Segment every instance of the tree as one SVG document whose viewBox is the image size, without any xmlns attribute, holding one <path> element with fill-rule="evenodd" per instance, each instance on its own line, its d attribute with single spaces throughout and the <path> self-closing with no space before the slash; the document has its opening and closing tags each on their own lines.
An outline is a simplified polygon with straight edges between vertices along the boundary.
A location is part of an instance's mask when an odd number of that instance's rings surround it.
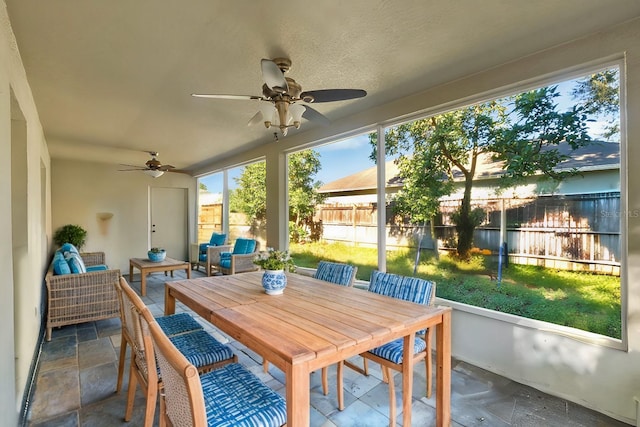
<svg viewBox="0 0 640 427">
<path fill-rule="evenodd" d="M 517 95 L 512 98 L 497 100 L 468 107 L 401 125 L 388 130 L 385 134 L 385 147 L 388 154 L 396 157 L 403 185 L 396 198 L 398 212 L 408 214 L 413 222 L 424 221 L 438 212 L 440 198 L 453 192 L 455 179 L 461 178 L 464 184 L 463 199 L 458 211 L 452 216 L 458 236 L 457 255 L 463 259 L 468 259 L 473 242 L 473 231 L 482 222 L 483 211 L 471 208 L 471 195 L 479 159 L 483 155 L 491 156 L 493 160 L 505 162 L 505 172 L 502 178 L 502 186 L 510 186 L 531 175 L 541 173 L 554 179 L 561 179 L 575 171 L 558 171 L 553 168 L 567 158 L 556 147 L 565 140 L 574 149 L 588 143 L 584 114 L 580 106 L 564 113 L 558 112 L 554 99 L 559 96 L 556 87 L 546 87 Z M 375 159 L 375 150 L 371 157 Z"/>
<path fill-rule="evenodd" d="M 200 182 L 199 185 L 199 190 L 202 191 L 208 191 L 208 189 L 206 185 L 202 182 Z"/>
<path fill-rule="evenodd" d="M 577 86 L 573 89 L 572 94 L 573 98 L 583 103 L 586 113 L 590 115 L 599 115 L 603 117 L 607 123 L 604 128 L 603 137 L 608 140 L 618 135 L 620 131 L 619 122 L 619 70 L 616 68 L 611 68 L 591 75 L 583 79 L 579 80 Z"/>
<path fill-rule="evenodd" d="M 301 230 L 312 225 L 313 221 L 313 214 L 315 206 L 323 202 L 325 197 L 317 192 L 322 183 L 314 181 L 313 177 L 319 172 L 321 166 L 319 153 L 313 150 L 304 150 L 290 155 L 288 173 L 289 213 L 290 220 L 298 231 L 294 234 L 300 234 Z M 234 178 L 239 187 L 230 193 L 230 207 L 232 211 L 245 213 L 252 224 L 264 221 L 266 216 L 266 165 L 263 161 L 246 166 L 240 177 Z"/>
</svg>

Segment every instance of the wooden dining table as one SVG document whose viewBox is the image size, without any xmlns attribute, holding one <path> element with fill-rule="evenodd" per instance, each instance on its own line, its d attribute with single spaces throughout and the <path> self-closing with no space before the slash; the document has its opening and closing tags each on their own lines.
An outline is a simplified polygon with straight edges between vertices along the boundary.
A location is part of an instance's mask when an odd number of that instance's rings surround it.
<svg viewBox="0 0 640 427">
<path fill-rule="evenodd" d="M 286 379 L 287 427 L 309 426 L 310 416 L 310 373 L 399 338 L 404 338 L 403 389 L 403 425 L 410 427 L 414 363 L 412 356 L 416 332 L 429 327 L 436 327 L 436 426 L 450 426 L 451 350 L 451 311 L 449 307 L 426 306 L 392 298 L 352 287 L 344 287 L 294 273 L 287 273 L 287 286 L 282 295 L 266 295 L 261 283 L 262 272 L 250 272 L 227 276 L 216 276 L 174 281 L 165 283 L 165 314 L 174 314 L 177 299 L 225 333 L 247 346 L 283 371 Z"/>
</svg>

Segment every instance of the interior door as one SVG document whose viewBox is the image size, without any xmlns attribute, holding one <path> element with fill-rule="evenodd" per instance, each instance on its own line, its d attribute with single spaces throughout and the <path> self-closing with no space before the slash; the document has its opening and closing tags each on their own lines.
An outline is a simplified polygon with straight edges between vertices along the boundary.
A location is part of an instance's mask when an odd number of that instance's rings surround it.
<svg viewBox="0 0 640 427">
<path fill-rule="evenodd" d="M 165 249 L 168 257 L 179 260 L 188 260 L 188 193 L 186 188 L 174 188 L 152 187 L 150 193 L 150 237 L 151 247 L 161 247 Z"/>
</svg>

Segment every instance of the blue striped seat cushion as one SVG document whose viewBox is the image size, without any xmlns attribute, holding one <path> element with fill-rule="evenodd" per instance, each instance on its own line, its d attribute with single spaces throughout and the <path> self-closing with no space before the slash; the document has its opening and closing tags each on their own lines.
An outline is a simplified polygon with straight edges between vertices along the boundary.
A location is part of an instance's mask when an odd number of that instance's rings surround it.
<svg viewBox="0 0 640 427">
<path fill-rule="evenodd" d="M 178 313 L 171 315 L 163 316 L 155 318 L 160 327 L 168 337 L 202 329 L 204 328 L 188 313 Z"/>
<path fill-rule="evenodd" d="M 200 376 L 204 396 L 208 427 L 232 426 L 239 427 L 273 427 L 280 426 L 286 423 L 286 404 L 283 398 L 263 383 L 254 375 L 240 364 L 233 363 Z"/>
<path fill-rule="evenodd" d="M 391 361 L 397 364 L 401 364 L 403 360 L 403 339 L 401 338 L 368 351 L 371 353 L 380 357 Z M 426 350 L 426 342 L 422 338 L 416 337 L 414 347 L 414 355 Z"/>
<path fill-rule="evenodd" d="M 191 364 L 198 368 L 233 358 L 233 353 L 230 347 L 219 342 L 203 329 L 196 331 L 170 337 L 169 339 Z"/>
<path fill-rule="evenodd" d="M 329 282 L 346 286 L 350 285 L 354 269 L 354 267 L 350 265 L 330 262 L 325 261 L 321 261 L 318 265 L 317 269 L 314 275 L 314 278 Z"/>
</svg>

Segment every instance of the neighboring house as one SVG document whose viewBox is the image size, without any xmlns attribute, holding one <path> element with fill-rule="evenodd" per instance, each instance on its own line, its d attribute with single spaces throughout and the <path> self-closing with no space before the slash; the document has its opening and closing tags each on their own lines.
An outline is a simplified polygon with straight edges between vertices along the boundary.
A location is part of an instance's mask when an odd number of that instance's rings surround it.
<svg viewBox="0 0 640 427">
<path fill-rule="evenodd" d="M 559 148 L 563 154 L 571 155 L 570 159 L 562 163 L 557 169 L 567 170 L 577 168 L 582 174 L 567 179 L 557 185 L 549 180 L 540 181 L 538 177 L 530 178 L 526 184 L 500 191 L 497 181 L 503 171 L 501 162 L 492 162 L 489 155 L 481 156 L 477 169 L 472 195 L 472 199 L 483 199 L 523 197 L 529 197 L 545 195 L 566 195 L 620 191 L 620 147 L 618 143 L 596 141 L 571 153 L 568 144 L 561 144 Z M 321 186 L 318 192 L 327 196 L 326 204 L 376 203 L 377 178 L 375 166 L 359 172 L 333 181 Z M 385 169 L 387 196 L 396 193 L 402 188 L 402 180 L 399 176 L 399 171 L 393 160 L 388 160 Z M 458 173 L 453 175 L 459 184 L 456 191 L 445 199 L 462 199 L 462 175 Z"/>
</svg>

